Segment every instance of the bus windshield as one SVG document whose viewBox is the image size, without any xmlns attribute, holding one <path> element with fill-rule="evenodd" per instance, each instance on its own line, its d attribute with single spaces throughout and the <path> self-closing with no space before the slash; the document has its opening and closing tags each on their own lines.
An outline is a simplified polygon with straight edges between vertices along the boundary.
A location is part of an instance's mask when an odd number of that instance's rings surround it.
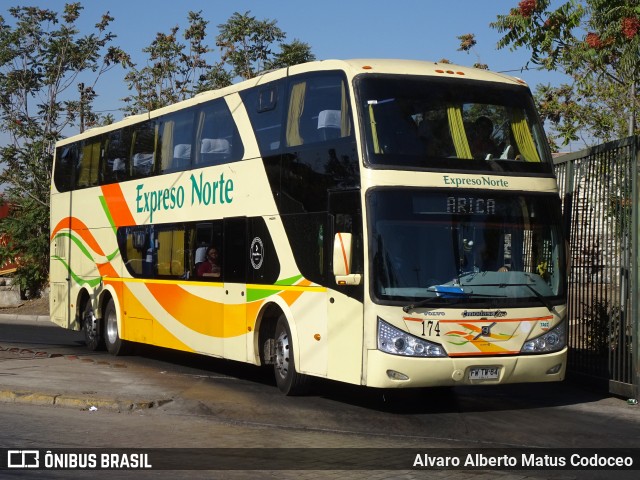
<svg viewBox="0 0 640 480">
<path fill-rule="evenodd" d="M 378 76 L 361 76 L 357 82 L 360 114 L 363 121 L 367 146 L 367 164 L 376 167 L 399 168 L 416 168 L 544 173 L 552 173 L 552 163 L 541 124 L 536 114 L 529 90 L 523 86 L 454 79 L 382 75 Z"/>
<path fill-rule="evenodd" d="M 464 190 L 449 192 L 394 188 L 373 190 L 367 197 L 371 235 L 370 246 L 372 262 L 372 291 L 375 302 L 386 304 L 423 302 L 432 305 L 498 304 L 502 307 L 553 305 L 562 301 L 565 270 L 563 244 L 561 239 L 559 198 L 552 194 L 517 194 L 493 191 L 487 192 Z"/>
</svg>

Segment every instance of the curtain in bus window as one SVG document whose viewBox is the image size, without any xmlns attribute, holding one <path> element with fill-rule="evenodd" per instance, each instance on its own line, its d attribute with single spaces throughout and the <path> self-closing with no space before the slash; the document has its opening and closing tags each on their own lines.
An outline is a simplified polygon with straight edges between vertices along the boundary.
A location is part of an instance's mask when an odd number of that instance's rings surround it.
<svg viewBox="0 0 640 480">
<path fill-rule="evenodd" d="M 304 107 L 306 84 L 304 81 L 296 84 L 292 87 L 288 112 L 287 121 L 286 138 L 288 146 L 294 146 L 301 145 L 303 142 L 300 132 L 300 121 Z"/>
<path fill-rule="evenodd" d="M 351 135 L 351 126 L 348 101 L 345 84 L 341 81 L 341 137 L 346 137 Z"/>
<path fill-rule="evenodd" d="M 373 103 L 369 103 L 368 109 L 369 113 L 369 119 L 371 131 L 372 140 L 374 149 L 374 153 L 378 154 L 382 153 L 379 142 L 374 112 Z"/>
<path fill-rule="evenodd" d="M 172 252 L 171 263 L 171 275 L 176 276 L 183 276 L 186 270 L 184 262 L 185 254 L 184 248 L 185 248 L 185 230 L 177 230 L 173 232 Z"/>
<path fill-rule="evenodd" d="M 161 276 L 181 276 L 185 273 L 184 262 L 184 243 L 185 235 L 184 230 L 169 230 L 167 231 L 159 231 L 158 236 L 159 246 L 157 254 L 157 273 Z"/>
<path fill-rule="evenodd" d="M 447 107 L 447 114 L 449 126 L 457 157 L 465 159 L 472 159 L 471 152 L 466 134 L 461 110 L 459 106 L 451 105 Z"/>
<path fill-rule="evenodd" d="M 79 166 L 77 185 L 78 188 L 81 188 L 98 185 L 98 178 L 99 164 L 101 149 L 101 145 L 100 141 L 90 143 L 83 144 L 81 160 Z"/>
<path fill-rule="evenodd" d="M 541 162 L 535 144 L 531 135 L 528 123 L 522 111 L 518 109 L 513 109 L 512 113 L 511 126 L 515 141 L 521 154 L 524 156 L 525 161 L 530 162 Z"/>
<path fill-rule="evenodd" d="M 174 168 L 174 154 L 173 150 L 174 138 L 173 134 L 175 126 L 175 121 L 171 120 L 166 120 L 163 122 L 161 142 L 161 171 L 166 171 Z"/>
</svg>

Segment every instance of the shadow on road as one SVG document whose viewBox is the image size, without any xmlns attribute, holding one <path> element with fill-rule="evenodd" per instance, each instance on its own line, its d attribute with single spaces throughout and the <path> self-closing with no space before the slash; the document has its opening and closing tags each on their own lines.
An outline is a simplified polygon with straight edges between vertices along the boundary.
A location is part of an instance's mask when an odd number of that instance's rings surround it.
<svg viewBox="0 0 640 480">
<path fill-rule="evenodd" d="M 357 386 L 321 379 L 314 379 L 311 389 L 307 395 L 307 402 L 312 398 L 319 398 L 363 408 L 402 415 L 437 413 L 476 412 L 497 412 L 505 410 L 521 410 L 596 402 L 608 396 L 572 382 L 477 386 L 419 388 L 413 389 L 380 389 Z M 183 369 L 192 369 L 252 382 L 269 390 L 267 394 L 280 395 L 275 384 L 272 367 L 258 367 L 237 362 L 143 345 L 136 345 L 135 354 L 146 363 L 156 361 L 168 362 Z"/>
</svg>

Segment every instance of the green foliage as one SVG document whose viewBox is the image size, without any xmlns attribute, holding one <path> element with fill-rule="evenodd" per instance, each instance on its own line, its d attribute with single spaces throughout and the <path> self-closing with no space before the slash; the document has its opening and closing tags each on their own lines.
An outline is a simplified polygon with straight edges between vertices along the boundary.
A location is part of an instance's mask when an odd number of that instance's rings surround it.
<svg viewBox="0 0 640 480">
<path fill-rule="evenodd" d="M 632 87 L 639 84 L 640 74 L 640 0 L 569 0 L 552 10 L 550 0 L 522 0 L 506 15 L 498 15 L 492 27 L 504 34 L 498 44 L 498 48 L 527 48 L 531 53 L 530 62 L 542 69 L 560 71 L 572 78 L 572 84 L 553 88 L 549 86 L 539 87 L 536 93 L 542 116 L 551 122 L 557 136 L 564 144 L 581 139 L 586 143 L 607 141 L 627 134 L 640 105 L 640 97 Z"/>
<path fill-rule="evenodd" d="M 257 20 L 248 14 L 235 14 L 222 26 L 215 42 L 221 48 L 221 61 L 209 63 L 206 58 L 212 51 L 205 42 L 207 23 L 199 12 L 188 12 L 188 26 L 181 34 L 177 25 L 166 34 L 160 33 L 144 51 L 150 56 L 147 65 L 139 70 L 132 64 L 128 54 L 111 44 L 115 36 L 107 30 L 114 19 L 107 14 L 102 16 L 92 33 L 81 34 L 77 24 L 83 8 L 80 3 L 68 3 L 61 12 L 35 7 L 23 6 L 8 8 L 11 23 L 0 16 L 0 128 L 10 139 L 9 144 L 0 148 L 0 160 L 4 166 L 0 179 L 5 189 L 1 201 L 11 204 L 10 217 L 0 222 L 0 232 L 8 240 L 0 248 L 0 261 L 18 261 L 17 282 L 34 296 L 47 281 L 49 262 L 49 198 L 52 162 L 55 143 L 67 128 L 78 126 L 82 132 L 86 127 L 114 122 L 113 115 L 99 116 L 92 111 L 96 82 L 107 71 L 117 65 L 130 68 L 125 78 L 132 95 L 126 99 L 128 113 L 135 113 L 161 107 L 190 97 L 202 91 L 227 86 L 236 78 L 251 78 L 264 68 L 282 67 L 315 59 L 308 45 L 297 40 L 289 44 L 282 43 L 286 35 L 270 20 Z M 280 51 L 273 52 L 278 42 Z"/>
<path fill-rule="evenodd" d="M 158 33 L 151 45 L 143 50 L 149 57 L 147 65 L 139 70 L 132 68 L 125 78 L 132 95 L 124 99 L 127 103 L 126 112 L 138 113 L 155 109 L 189 98 L 203 91 L 229 86 L 236 79 L 249 79 L 266 69 L 279 68 L 314 60 L 314 56 L 306 43 L 295 40 L 289 44 L 283 42 L 286 36 L 274 20 L 258 20 L 247 12 L 243 14 L 236 12 L 224 23 L 218 26 L 219 33 L 216 37 L 216 45 L 220 50 L 220 59 L 212 62 L 208 60 L 213 51 L 205 42 L 208 23 L 202 17 L 201 12 L 188 12 L 188 26 L 181 35 L 179 27 L 173 27 L 168 34 Z M 279 51 L 274 51 L 275 44 L 279 42 Z"/>
<path fill-rule="evenodd" d="M 583 303 L 584 312 L 580 320 L 580 324 L 584 326 L 584 336 L 581 340 L 580 345 L 588 351 L 601 355 L 606 355 L 609 351 L 620 347 L 619 342 L 621 327 L 621 321 L 622 311 L 619 305 L 613 304 L 606 300 L 597 300 L 592 303 Z"/>
<path fill-rule="evenodd" d="M 65 5 L 62 13 L 36 7 L 14 7 L 7 10 L 14 20 L 9 24 L 0 15 L 0 130 L 11 139 L 8 144 L 0 148 L 0 158 L 5 168 L 0 175 L 0 182 L 5 186 L 2 201 L 11 205 L 9 217 L 0 222 L 0 234 L 4 235 L 6 243 L 0 246 L 0 261 L 18 261 L 16 279 L 20 286 L 35 296 L 48 279 L 50 178 L 54 146 L 65 128 L 78 124 L 90 124 L 99 120 L 91 111 L 91 103 L 95 96 L 94 85 L 100 76 L 115 65 L 128 63 L 128 57 L 122 50 L 109 45 L 115 36 L 106 30 L 113 19 L 105 14 L 95 26 L 96 33 L 81 35 L 76 24 L 82 10 L 80 3 L 70 3 Z M 79 79 L 92 78 L 93 83 L 87 85 Z"/>
<path fill-rule="evenodd" d="M 150 46 L 142 50 L 149 55 L 147 65 L 139 70 L 132 66 L 125 78 L 129 88 L 134 94 L 124 99 L 127 103 L 126 112 L 135 113 L 156 109 L 191 97 L 204 89 L 203 85 L 219 88 L 228 84 L 230 80 L 223 75 L 217 75 L 218 70 L 207 63 L 205 57 L 211 50 L 205 42 L 207 22 L 203 18 L 201 12 L 188 12 L 188 26 L 181 35 L 186 43 L 180 42 L 178 34 L 180 30 L 178 26 L 173 27 L 169 33 L 158 33 Z"/>
<path fill-rule="evenodd" d="M 258 20 L 247 11 L 243 14 L 236 12 L 231 16 L 227 22 L 218 26 L 220 32 L 216 39 L 216 44 L 222 51 L 222 60 L 230 65 L 235 76 L 246 79 L 253 78 L 257 72 L 264 70 L 266 63 L 272 54 L 271 50 L 273 43 L 281 41 L 286 37 L 285 33 L 278 27 L 275 20 Z"/>
<path fill-rule="evenodd" d="M 287 67 L 293 65 L 309 62 L 315 60 L 315 56 L 311 51 L 309 45 L 296 39 L 289 44 L 281 43 L 280 46 L 280 52 L 276 53 L 270 58 L 266 60 L 265 67 L 267 70 Z"/>
</svg>

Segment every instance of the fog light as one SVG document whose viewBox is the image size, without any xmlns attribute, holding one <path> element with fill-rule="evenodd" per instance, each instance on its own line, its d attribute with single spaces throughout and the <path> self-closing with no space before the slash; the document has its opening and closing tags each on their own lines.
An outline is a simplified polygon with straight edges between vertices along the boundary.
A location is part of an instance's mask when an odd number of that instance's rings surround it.
<svg viewBox="0 0 640 480">
<path fill-rule="evenodd" d="M 389 378 L 393 380 L 398 380 L 405 381 L 410 380 L 408 376 L 402 373 L 398 372 L 394 370 L 387 370 L 386 372 Z"/>
<path fill-rule="evenodd" d="M 546 374 L 552 375 L 550 374 L 556 374 L 561 370 L 562 366 L 562 364 L 557 364 L 559 365 L 554 366 L 548 370 L 547 370 Z"/>
</svg>

